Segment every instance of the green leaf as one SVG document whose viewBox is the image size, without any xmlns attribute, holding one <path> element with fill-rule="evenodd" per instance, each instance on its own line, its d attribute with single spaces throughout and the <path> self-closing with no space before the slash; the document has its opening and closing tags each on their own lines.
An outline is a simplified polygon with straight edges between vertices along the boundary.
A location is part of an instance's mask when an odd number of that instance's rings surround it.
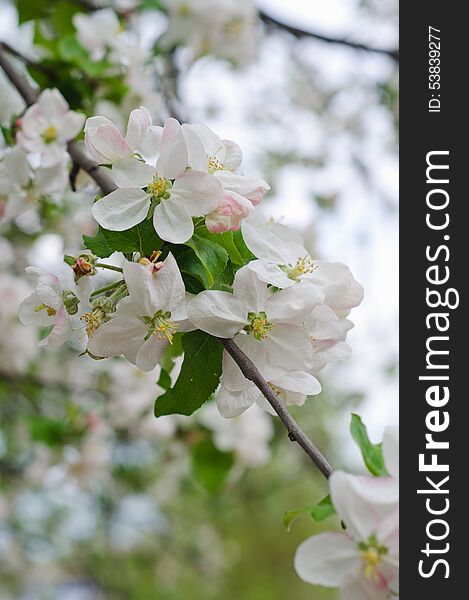
<svg viewBox="0 0 469 600">
<path fill-rule="evenodd" d="M 30 20 L 39 19 L 44 16 L 47 11 L 48 3 L 43 0 L 16 0 L 16 6 L 18 13 L 19 24 Z"/>
<path fill-rule="evenodd" d="M 232 263 L 236 266 L 244 266 L 244 260 L 234 241 L 233 232 L 229 231 L 217 234 L 209 232 L 206 227 L 197 228 L 197 235 L 209 240 L 222 246 L 227 252 Z"/>
<path fill-rule="evenodd" d="M 110 256 L 113 252 L 108 243 L 103 231 L 100 227 L 95 236 L 91 236 L 83 235 L 83 240 L 85 247 L 89 249 L 95 256 L 102 258 L 106 258 Z"/>
<path fill-rule="evenodd" d="M 245 264 L 251 261 L 256 259 L 256 257 L 249 249 L 246 245 L 243 238 L 241 230 L 233 232 L 233 239 L 234 243 L 240 254 Z"/>
<path fill-rule="evenodd" d="M 359 415 L 352 413 L 350 429 L 351 434 L 354 440 L 360 448 L 365 464 L 370 473 L 376 476 L 384 476 L 388 475 L 387 471 L 384 464 L 382 449 L 380 444 L 373 444 L 369 439 L 366 427 L 363 423 Z"/>
<path fill-rule="evenodd" d="M 206 284 L 205 288 L 211 288 L 214 282 L 215 275 L 223 272 L 228 262 L 228 252 L 219 244 L 196 234 L 194 234 L 192 238 L 186 243 L 194 252 L 201 264 L 205 275 L 203 283 Z"/>
<path fill-rule="evenodd" d="M 319 522 L 336 513 L 335 508 L 332 503 L 330 495 L 328 495 L 312 508 L 310 513 L 312 518 L 316 521 Z"/>
<path fill-rule="evenodd" d="M 167 390 L 171 387 L 171 379 L 170 375 L 166 370 L 162 368 L 160 374 L 159 381 L 158 379 L 157 385 L 158 385 L 164 389 Z"/>
<path fill-rule="evenodd" d="M 193 448 L 192 457 L 192 472 L 195 478 L 209 493 L 214 494 L 220 490 L 224 483 L 234 463 L 234 459 L 232 453 L 222 452 L 215 447 L 212 441 L 208 439 L 204 439 Z"/>
<path fill-rule="evenodd" d="M 63 60 L 76 66 L 90 77 L 98 77 L 106 71 L 111 64 L 104 60 L 97 61 L 90 59 L 89 55 L 86 49 L 82 47 L 73 34 L 69 34 L 60 38 L 58 45 L 58 51 L 60 56 Z"/>
<path fill-rule="evenodd" d="M 190 415 L 204 404 L 217 387 L 221 373 L 223 347 L 217 339 L 201 331 L 197 330 L 184 335 L 182 344 L 185 352 L 183 365 L 179 376 L 173 388 L 169 389 L 165 394 L 155 400 L 155 415 L 158 417 L 163 415 L 174 414 Z"/>
<path fill-rule="evenodd" d="M 83 236 L 85 246 L 97 256 L 104 258 L 110 256 L 113 252 L 118 251 L 125 253 L 139 252 L 143 256 L 149 256 L 153 251 L 158 250 L 162 247 L 163 242 L 157 235 L 154 229 L 152 222 L 146 220 L 141 223 L 128 230 L 120 232 L 106 230 L 100 227 L 96 235 L 92 237 L 88 236 Z"/>
<path fill-rule="evenodd" d="M 292 523 L 303 515 L 308 514 L 317 522 L 319 522 L 336 513 L 335 509 L 332 503 L 330 496 L 328 495 L 315 505 L 290 510 L 285 513 L 283 518 L 284 524 L 287 530 L 290 530 Z"/>
</svg>

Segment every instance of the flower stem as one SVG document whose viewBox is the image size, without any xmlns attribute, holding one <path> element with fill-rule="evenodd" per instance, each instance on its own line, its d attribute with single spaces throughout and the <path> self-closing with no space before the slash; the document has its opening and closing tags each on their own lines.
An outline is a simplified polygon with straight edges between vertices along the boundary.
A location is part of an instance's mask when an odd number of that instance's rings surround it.
<svg viewBox="0 0 469 600">
<path fill-rule="evenodd" d="M 111 265 L 110 265 L 103 263 L 96 263 L 94 267 L 106 269 L 122 273 L 123 271 L 123 269 L 122 268 Z"/>
<path fill-rule="evenodd" d="M 113 290 L 119 286 L 123 283 L 123 280 L 119 280 L 121 281 L 114 282 L 108 285 L 93 291 L 90 295 L 90 297 L 94 297 L 100 294 L 104 293 L 108 291 Z"/>
</svg>

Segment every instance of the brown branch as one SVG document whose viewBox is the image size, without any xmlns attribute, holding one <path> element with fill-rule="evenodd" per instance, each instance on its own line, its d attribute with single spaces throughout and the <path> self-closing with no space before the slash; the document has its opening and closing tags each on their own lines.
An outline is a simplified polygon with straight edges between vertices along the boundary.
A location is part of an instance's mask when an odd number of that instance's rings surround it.
<svg viewBox="0 0 469 600">
<path fill-rule="evenodd" d="M 220 339 L 221 342 L 227 351 L 235 361 L 246 378 L 254 383 L 273 408 L 288 431 L 289 438 L 293 441 L 297 442 L 323 475 L 327 478 L 332 474 L 333 468 L 321 452 L 308 437 L 291 415 L 282 402 L 273 391 L 254 364 L 238 346 L 232 339 Z"/>
<path fill-rule="evenodd" d="M 245 377 L 254 383 L 269 402 L 287 429 L 289 437 L 292 441 L 296 441 L 324 476 L 328 478 L 333 471 L 332 467 L 320 451 L 307 436 L 290 414 L 284 405 L 272 390 L 253 363 L 236 344 L 232 339 L 222 339 L 221 342 L 238 365 Z M 108 194 L 116 188 L 108 172 L 100 167 L 90 159 L 86 155 L 74 142 L 69 142 L 67 148 L 73 162 L 89 174 L 99 186 L 104 194 Z M 26 77 L 17 71 L 0 49 L 0 65 L 13 85 L 20 93 L 28 105 L 33 104 L 38 97 L 38 90 L 33 89 Z"/>
<path fill-rule="evenodd" d="M 260 10 L 259 15 L 261 19 L 266 25 L 270 27 L 284 30 L 291 34 L 297 38 L 304 38 L 308 37 L 331 44 L 343 45 L 356 50 L 362 50 L 367 52 L 376 53 L 388 56 L 397 62 L 399 61 L 399 51 L 397 50 L 379 48 L 368 46 L 362 43 L 343 38 L 336 38 L 324 35 L 319 33 L 289 25 L 268 15 Z"/>
<path fill-rule="evenodd" d="M 91 160 L 75 141 L 70 141 L 67 146 L 68 152 L 74 164 L 85 171 L 98 185 L 105 195 L 117 189 L 113 181 L 108 170 L 100 167 L 92 160 Z M 0 49 L 0 66 L 11 83 L 16 89 L 24 100 L 27 106 L 34 104 L 39 96 L 40 90 L 32 86 L 26 75 L 18 70 L 7 56 L 3 45 Z"/>
</svg>

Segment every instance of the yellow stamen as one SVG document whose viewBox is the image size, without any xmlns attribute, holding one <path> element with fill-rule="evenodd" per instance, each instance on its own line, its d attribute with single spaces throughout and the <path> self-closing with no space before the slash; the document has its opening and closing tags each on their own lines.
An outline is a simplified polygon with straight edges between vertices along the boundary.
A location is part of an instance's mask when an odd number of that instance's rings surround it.
<svg viewBox="0 0 469 600">
<path fill-rule="evenodd" d="M 380 553 L 376 548 L 371 547 L 361 553 L 361 556 L 364 564 L 363 566 L 364 574 L 366 578 L 370 579 L 372 578 L 377 566 L 378 566 L 382 559 Z"/>
<path fill-rule="evenodd" d="M 35 312 L 39 312 L 43 310 L 46 310 L 48 316 L 55 316 L 56 314 L 56 310 L 44 304 L 41 304 L 35 307 Z"/>
<path fill-rule="evenodd" d="M 52 125 L 49 125 L 44 131 L 42 135 L 44 142 L 47 144 L 54 142 L 57 138 L 57 132 L 58 134 L 56 127 Z"/>
<path fill-rule="evenodd" d="M 178 327 L 178 323 L 162 317 L 156 317 L 155 322 L 155 329 L 154 333 L 157 337 L 161 339 L 165 338 L 172 344 L 173 337 L 176 332 Z"/>
<path fill-rule="evenodd" d="M 250 312 L 248 315 L 248 319 L 251 323 L 245 328 L 248 332 L 253 334 L 254 338 L 260 341 L 265 339 L 270 331 L 274 328 L 274 324 L 270 323 L 265 312 L 261 312 L 257 314 Z"/>
<path fill-rule="evenodd" d="M 208 159 L 208 170 L 210 174 L 212 174 L 217 171 L 221 170 L 225 170 L 225 166 L 214 156 L 209 156 Z"/>
<path fill-rule="evenodd" d="M 312 273 L 317 267 L 312 259 L 308 257 L 298 258 L 296 263 L 288 272 L 288 277 L 291 279 L 297 279 L 305 274 Z"/>
<path fill-rule="evenodd" d="M 162 197 L 166 194 L 168 189 L 170 185 L 169 181 L 165 178 L 156 176 L 153 179 L 152 183 L 149 184 L 148 188 L 148 192 L 152 194 L 155 197 Z"/>
<path fill-rule="evenodd" d="M 105 313 L 99 306 L 90 312 L 86 313 L 80 318 L 85 321 L 86 325 L 86 330 L 89 337 L 95 332 L 102 323 L 105 317 Z"/>
</svg>

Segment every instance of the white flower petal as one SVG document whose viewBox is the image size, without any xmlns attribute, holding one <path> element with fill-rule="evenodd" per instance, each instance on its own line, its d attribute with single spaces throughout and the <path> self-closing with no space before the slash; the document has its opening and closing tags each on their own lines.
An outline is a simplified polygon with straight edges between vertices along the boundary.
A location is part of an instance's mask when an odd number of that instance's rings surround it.
<svg viewBox="0 0 469 600">
<path fill-rule="evenodd" d="M 106 118 L 97 116 L 89 118 L 85 125 L 85 145 L 92 156 L 101 164 L 107 164 L 131 156 L 131 149 L 116 126 Z"/>
<path fill-rule="evenodd" d="M 142 106 L 137 109 L 134 109 L 130 114 L 125 139 L 130 148 L 134 150 L 139 148 L 152 121 L 151 115 L 147 108 Z"/>
<path fill-rule="evenodd" d="M 267 310 L 268 305 L 268 291 L 266 283 L 259 280 L 255 272 L 245 266 L 237 271 L 234 279 L 233 286 L 234 294 L 248 306 L 248 312 L 253 312 L 257 314 Z M 266 315 L 270 320 L 270 313 Z M 247 312 L 245 318 L 247 322 Z"/>
<path fill-rule="evenodd" d="M 257 388 L 251 385 L 248 389 L 237 392 L 232 392 L 222 385 L 218 392 L 216 401 L 218 409 L 221 415 L 226 418 L 232 418 L 240 415 L 249 408 L 250 408 L 257 398 L 258 392 Z"/>
<path fill-rule="evenodd" d="M 120 188 L 94 203 L 92 209 L 92 213 L 96 221 L 104 228 L 113 231 L 123 231 L 129 229 L 144 220 L 150 207 L 150 196 L 140 188 Z"/>
<path fill-rule="evenodd" d="M 153 370 L 159 362 L 164 351 L 170 342 L 165 338 L 160 338 L 153 334 L 149 339 L 145 341 L 137 355 L 136 362 L 136 366 L 143 371 L 147 372 Z"/>
<path fill-rule="evenodd" d="M 360 555 L 356 543 L 344 534 L 328 533 L 323 533 L 306 539 L 298 548 L 295 555 L 294 564 L 295 569 L 300 578 L 309 583 L 331 587 L 338 587 L 349 576 L 359 571 L 361 566 Z"/>
<path fill-rule="evenodd" d="M 225 350 L 223 354 L 222 365 L 222 369 L 223 373 L 221 382 L 229 391 L 239 391 L 247 389 L 253 385 L 243 374 L 237 364 Z M 240 333 L 234 337 L 234 341 L 239 347 L 253 362 L 264 377 L 268 380 L 271 378 L 266 374 L 266 354 L 262 343 L 256 340 L 251 336 Z"/>
<path fill-rule="evenodd" d="M 314 309 L 324 301 L 324 293 L 319 287 L 306 283 L 297 283 L 295 286 L 284 289 L 272 295 L 269 300 L 267 310 L 268 317 L 271 321 L 296 325 L 301 325 Z"/>
<path fill-rule="evenodd" d="M 18 309 L 18 317 L 21 323 L 26 326 L 30 325 L 47 326 L 52 325 L 55 321 L 55 316 L 49 316 L 46 310 L 37 310 L 35 309 L 43 303 L 35 292 L 23 300 Z"/>
<path fill-rule="evenodd" d="M 112 168 L 112 175 L 115 182 L 119 187 L 128 187 L 143 188 L 151 183 L 156 170 L 146 163 L 137 159 L 127 158 L 114 162 Z"/>
<path fill-rule="evenodd" d="M 283 270 L 276 264 L 267 262 L 263 260 L 254 260 L 247 264 L 247 267 L 256 273 L 259 279 L 267 283 L 269 283 L 281 289 L 295 285 L 296 282 L 288 277 L 284 270 Z"/>
<path fill-rule="evenodd" d="M 272 381 L 274 385 L 284 390 L 300 393 L 304 395 L 315 395 L 321 393 L 321 385 L 317 379 L 308 373 L 300 371 L 290 371 Z"/>
<path fill-rule="evenodd" d="M 179 244 L 184 243 L 192 237 L 194 230 L 192 218 L 184 206 L 176 201 L 170 199 L 161 201 L 161 203 L 155 207 L 153 218 L 153 222 L 155 230 L 161 239 L 172 243 Z"/>
<path fill-rule="evenodd" d="M 287 370 L 309 370 L 313 355 L 311 342 L 308 335 L 302 328 L 292 325 L 276 324 L 274 328 L 269 333 L 267 338 L 262 342 L 265 348 L 267 355 L 267 361 L 273 366 L 282 367 Z"/>
<path fill-rule="evenodd" d="M 144 324 L 135 317 L 127 316 L 115 316 L 105 323 L 99 326 L 89 339 L 88 346 L 89 352 L 95 356 L 102 357 L 109 357 L 132 353 L 136 356 L 137 353 L 143 344 L 147 329 L 146 325 Z"/>
<path fill-rule="evenodd" d="M 156 169 L 160 175 L 169 179 L 174 179 L 183 174 L 186 168 L 188 159 L 186 146 L 179 122 L 175 118 L 170 118 L 166 120 L 164 127 L 161 140 L 160 155 L 157 162 Z"/>
<path fill-rule="evenodd" d="M 212 290 L 208 290 L 200 293 L 196 296 L 188 303 L 187 311 L 190 322 L 198 328 L 217 337 L 228 338 L 232 337 L 246 325 L 248 308 L 240 299 L 228 292 Z"/>
<path fill-rule="evenodd" d="M 64 305 L 57 310 L 55 318 L 55 323 L 53 329 L 47 337 L 39 342 L 39 346 L 50 349 L 54 349 L 59 347 L 69 340 L 71 332 L 70 319 L 68 314 L 66 311 Z"/>
<path fill-rule="evenodd" d="M 222 186 L 213 176 L 203 173 L 194 171 L 190 171 L 177 179 L 174 183 L 171 192 L 171 200 L 175 202 L 182 203 L 191 216 L 203 216 L 216 209 L 222 200 Z"/>
<path fill-rule="evenodd" d="M 224 166 L 232 171 L 234 171 L 238 169 L 242 163 L 243 157 L 242 151 L 238 144 L 230 140 L 221 140 L 224 146 L 225 152 L 224 156 L 223 161 Z"/>
<path fill-rule="evenodd" d="M 180 305 L 185 296 L 184 284 L 177 264 L 172 254 L 169 254 L 160 270 L 156 272 L 142 264 L 129 262 L 124 263 L 123 271 L 130 297 L 140 316 L 153 316 L 156 311 L 161 310 L 170 311 Z"/>
<path fill-rule="evenodd" d="M 76 137 L 79 132 L 82 131 L 84 123 L 86 118 L 85 115 L 72 111 L 68 111 L 60 120 L 58 127 L 58 140 L 61 142 L 67 142 L 72 139 Z"/>
</svg>

